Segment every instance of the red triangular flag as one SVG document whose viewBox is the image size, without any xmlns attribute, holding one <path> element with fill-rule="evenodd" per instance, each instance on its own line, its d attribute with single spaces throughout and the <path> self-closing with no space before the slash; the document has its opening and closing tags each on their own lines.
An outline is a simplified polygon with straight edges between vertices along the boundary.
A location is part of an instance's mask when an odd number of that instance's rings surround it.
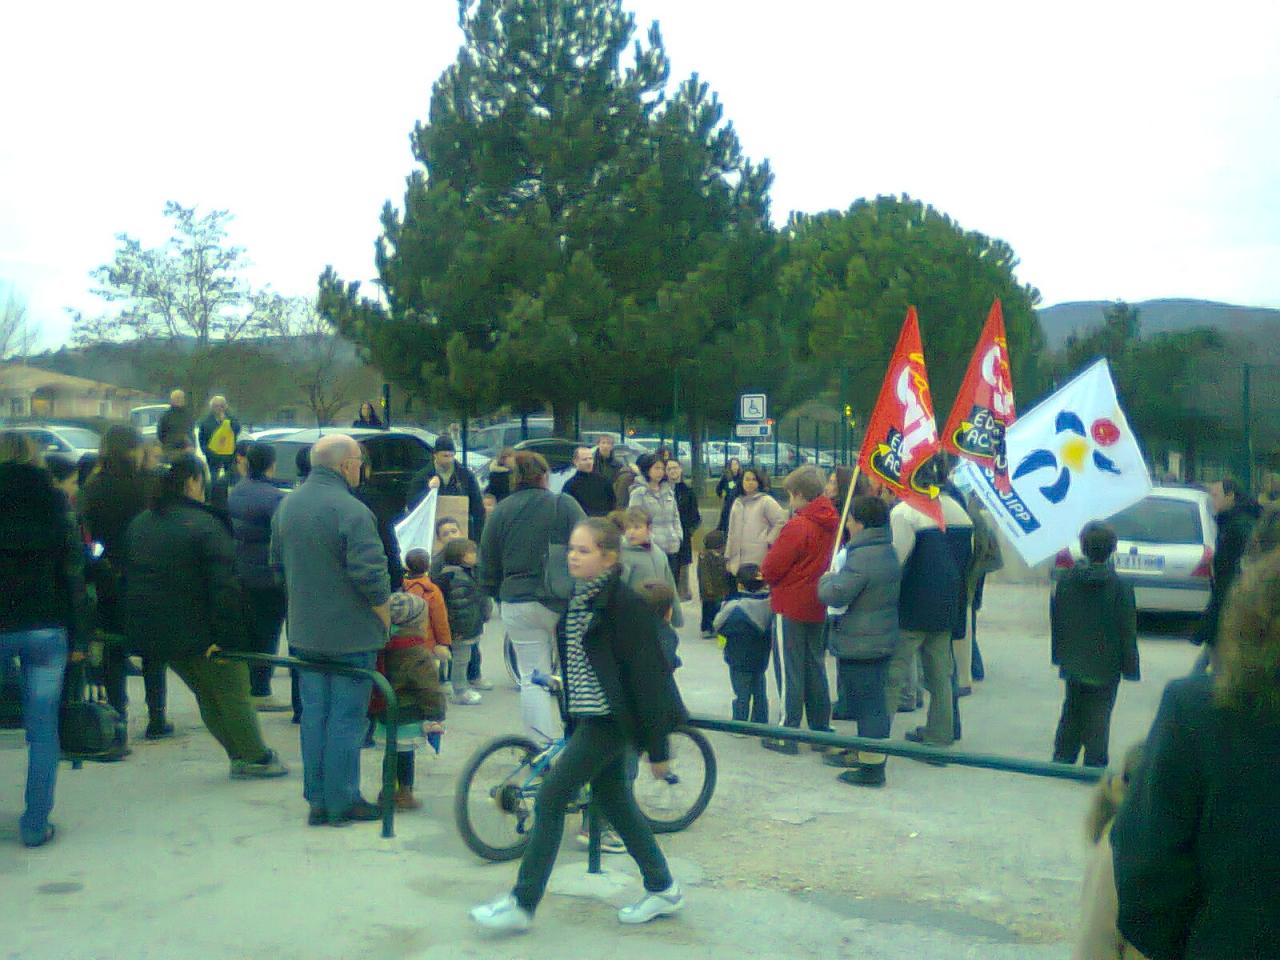
<svg viewBox="0 0 1280 960">
<path fill-rule="evenodd" d="M 940 527 L 945 527 L 937 485 L 919 483 L 917 473 L 939 451 L 940 447 L 915 308 L 910 307 L 867 428 L 858 464 L 871 477 L 887 487 L 900 499 L 906 501 L 935 520 Z"/>
<path fill-rule="evenodd" d="M 1005 440 L 1006 431 L 1016 419 L 1016 414 L 1007 341 L 1000 299 L 993 303 L 942 436 L 942 447 L 991 471 L 997 488 L 1007 492 L 1010 488 Z"/>
</svg>

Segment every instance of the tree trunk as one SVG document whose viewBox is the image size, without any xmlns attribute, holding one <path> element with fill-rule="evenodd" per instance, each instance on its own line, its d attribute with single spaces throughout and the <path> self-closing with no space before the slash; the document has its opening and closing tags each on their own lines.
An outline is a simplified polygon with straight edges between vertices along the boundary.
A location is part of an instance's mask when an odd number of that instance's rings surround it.
<svg viewBox="0 0 1280 960">
<path fill-rule="evenodd" d="M 573 435 L 573 421 L 576 404 L 566 401 L 552 402 L 553 424 L 553 436 L 570 439 Z"/>
</svg>

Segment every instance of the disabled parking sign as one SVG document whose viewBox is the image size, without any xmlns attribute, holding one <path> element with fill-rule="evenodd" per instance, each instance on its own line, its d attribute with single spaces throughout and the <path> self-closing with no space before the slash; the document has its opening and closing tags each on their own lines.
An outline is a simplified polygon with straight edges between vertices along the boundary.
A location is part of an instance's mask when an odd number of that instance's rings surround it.
<svg viewBox="0 0 1280 960">
<path fill-rule="evenodd" d="M 748 393 L 740 395 L 739 402 L 739 412 L 738 421 L 744 423 L 759 423 L 767 420 L 767 395 L 762 393 Z"/>
</svg>

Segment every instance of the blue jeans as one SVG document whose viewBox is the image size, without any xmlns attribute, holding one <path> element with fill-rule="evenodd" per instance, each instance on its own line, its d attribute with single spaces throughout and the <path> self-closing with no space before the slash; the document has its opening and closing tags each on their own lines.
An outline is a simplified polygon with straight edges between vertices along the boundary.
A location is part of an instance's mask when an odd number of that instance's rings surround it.
<svg viewBox="0 0 1280 960">
<path fill-rule="evenodd" d="M 67 633 L 61 627 L 0 633 L 0 659 L 16 656 L 20 659 L 23 696 L 23 716 L 29 753 L 25 799 L 26 809 L 20 820 L 20 835 L 24 843 L 35 844 L 43 841 L 53 803 L 58 763 L 60 758 L 58 718 L 67 654 Z"/>
<path fill-rule="evenodd" d="M 324 809 L 330 817 L 343 816 L 360 798 L 360 754 L 365 732 L 372 682 L 367 679 L 302 670 L 299 679 L 299 690 L 302 703 L 301 750 L 304 768 L 304 797 L 311 806 Z M 305 660 L 338 663 L 371 670 L 377 661 L 374 651 L 325 657 L 299 651 L 299 657 Z"/>
</svg>

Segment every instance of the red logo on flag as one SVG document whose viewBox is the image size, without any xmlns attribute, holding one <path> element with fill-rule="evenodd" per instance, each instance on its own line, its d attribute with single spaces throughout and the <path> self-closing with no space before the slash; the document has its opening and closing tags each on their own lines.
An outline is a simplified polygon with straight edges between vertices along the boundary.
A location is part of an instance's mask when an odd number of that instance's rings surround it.
<svg viewBox="0 0 1280 960">
<path fill-rule="evenodd" d="M 933 518 L 940 526 L 944 526 L 938 486 L 918 480 L 919 471 L 940 450 L 940 446 L 915 307 L 910 307 L 868 426 L 859 460 L 860 466 L 897 496 Z"/>
<path fill-rule="evenodd" d="M 1009 470 L 1004 434 L 1016 419 L 1016 414 L 1006 334 L 1000 300 L 995 299 L 942 434 L 942 447 L 991 471 L 997 488 L 1005 492 L 1010 491 Z"/>
</svg>

